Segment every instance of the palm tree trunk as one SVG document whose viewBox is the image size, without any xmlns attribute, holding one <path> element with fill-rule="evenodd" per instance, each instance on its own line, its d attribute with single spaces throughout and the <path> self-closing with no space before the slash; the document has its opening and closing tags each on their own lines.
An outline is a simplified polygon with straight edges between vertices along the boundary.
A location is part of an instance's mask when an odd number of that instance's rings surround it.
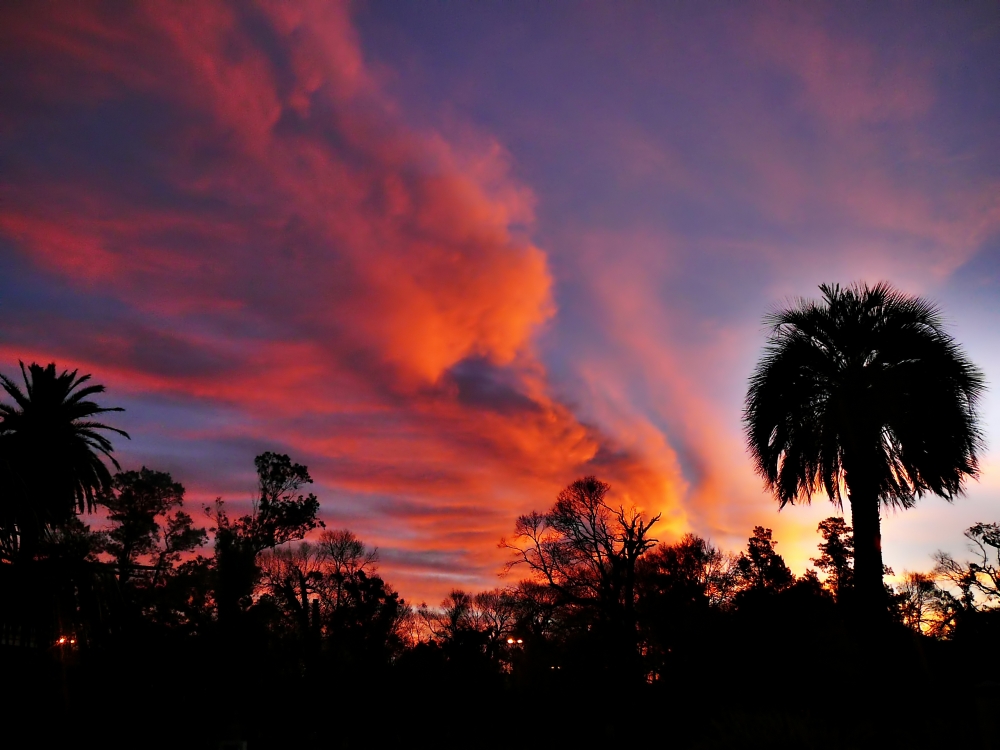
<svg viewBox="0 0 1000 750">
<path fill-rule="evenodd" d="M 855 565 L 854 576 L 856 607 L 860 625 L 871 634 L 880 630 L 887 620 L 887 604 L 883 582 L 883 567 L 878 493 L 864 487 L 865 482 L 848 482 L 853 524 Z"/>
</svg>

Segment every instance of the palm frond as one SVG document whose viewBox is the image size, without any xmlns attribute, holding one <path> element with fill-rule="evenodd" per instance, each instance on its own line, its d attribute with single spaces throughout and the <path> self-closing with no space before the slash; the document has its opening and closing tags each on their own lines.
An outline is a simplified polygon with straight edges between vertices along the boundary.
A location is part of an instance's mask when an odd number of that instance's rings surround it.
<svg viewBox="0 0 1000 750">
<path fill-rule="evenodd" d="M 106 461 L 116 469 L 121 469 L 113 454 L 113 445 L 107 434 L 112 433 L 130 439 L 127 432 L 94 419 L 96 415 L 123 410 L 118 407 L 103 407 L 87 398 L 106 391 L 101 384 L 89 384 L 91 375 L 80 375 L 78 370 L 57 372 L 54 362 L 46 366 L 20 363 L 24 388 L 0 374 L 0 384 L 15 404 L 0 404 L 2 442 L 0 452 L 6 466 L 11 467 L 12 481 L 10 486 L 16 488 L 16 514 L 3 520 L 5 534 L 11 525 L 25 543 L 70 519 L 73 513 L 92 510 L 101 494 L 110 487 L 112 480 Z"/>
<path fill-rule="evenodd" d="M 842 503 L 841 489 L 847 476 L 847 454 L 868 456 L 882 503 L 907 507 L 928 492 L 950 499 L 962 492 L 966 478 L 978 476 L 978 453 L 984 448 L 976 406 L 986 387 L 983 377 L 945 330 L 940 309 L 932 302 L 906 294 L 881 281 L 873 286 L 821 284 L 822 301 L 799 300 L 764 317 L 770 332 L 764 353 L 750 379 L 743 415 L 747 445 L 756 469 L 781 505 L 805 500 L 821 490 L 839 507 Z"/>
</svg>

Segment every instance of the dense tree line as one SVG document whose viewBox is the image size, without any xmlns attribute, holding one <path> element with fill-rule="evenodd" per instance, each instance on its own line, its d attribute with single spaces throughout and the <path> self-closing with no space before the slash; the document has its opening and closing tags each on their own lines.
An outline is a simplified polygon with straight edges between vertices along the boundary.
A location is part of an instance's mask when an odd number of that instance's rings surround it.
<svg viewBox="0 0 1000 750">
<path fill-rule="evenodd" d="M 252 747 L 394 745 L 407 733 L 430 735 L 441 745 L 506 746 L 515 735 L 562 746 L 669 740 L 680 747 L 851 747 L 866 743 L 965 744 L 994 737 L 996 639 L 1000 632 L 1000 526 L 981 522 L 967 530 L 972 560 L 937 553 L 930 572 L 907 572 L 888 586 L 880 549 L 879 507 L 908 507 L 924 492 L 953 498 L 975 472 L 979 438 L 974 409 L 983 379 L 941 332 L 936 310 L 883 286 L 824 289 L 824 301 L 777 312 L 770 346 L 751 382 L 745 417 L 750 452 L 782 506 L 824 491 L 839 507 L 845 486 L 854 523 L 835 515 L 820 523 L 815 568 L 795 577 L 783 559 L 771 529 L 755 526 L 743 550 L 730 553 L 693 534 L 669 542 L 657 538 L 659 518 L 616 502 L 611 486 L 592 475 L 570 483 L 547 509 L 522 515 L 499 545 L 510 554 L 504 586 L 480 592 L 454 591 L 438 606 L 408 605 L 378 571 L 378 553 L 349 531 L 324 528 L 308 468 L 277 452 L 256 456 L 257 488 L 246 512 L 221 498 L 202 510 L 185 506 L 185 488 L 167 473 L 144 467 L 124 471 L 114 459 L 112 441 L 129 435 L 96 419 L 116 411 L 91 401 L 104 387 L 53 365 L 22 367 L 23 386 L 4 376 L 0 382 L 13 403 L 0 404 L 0 654 L 11 691 L 8 715 L 47 710 L 46 735 L 55 742 L 90 740 L 123 745 L 214 747 L 228 740 L 249 740 Z M 903 716 L 953 716 L 951 721 L 899 720 Z M 912 416 L 913 398 L 926 409 L 923 425 Z"/>
<path fill-rule="evenodd" d="M 659 705 L 668 716 L 692 696 L 715 697 L 724 682 L 753 681 L 740 706 L 752 716 L 771 709 L 765 695 L 787 681 L 812 679 L 819 670 L 831 691 L 850 681 L 850 613 L 854 597 L 852 528 L 839 516 L 821 521 L 815 569 L 797 578 L 784 562 L 770 528 L 755 527 L 742 552 L 726 552 L 692 533 L 670 543 L 654 538 L 658 519 L 612 503 L 610 486 L 594 477 L 581 478 L 561 492 L 550 509 L 517 518 L 513 535 L 499 543 L 511 553 L 506 586 L 479 592 L 453 591 L 439 606 L 410 608 L 378 573 L 378 554 L 349 531 L 323 529 L 308 470 L 285 455 L 265 452 L 255 459 L 259 484 L 249 511 L 235 516 L 221 499 L 194 516 L 184 503 L 184 486 L 156 470 L 118 471 L 93 488 L 93 506 L 104 518 L 94 530 L 78 515 L 49 516 L 25 557 L 23 541 L 4 552 L 4 658 L 15 669 L 38 670 L 26 697 L 55 701 L 57 715 L 86 715 L 75 703 L 96 687 L 132 709 L 118 721 L 119 739 L 140 731 L 155 714 L 135 710 L 137 693 L 156 688 L 168 696 L 198 693 L 213 706 L 211 718 L 201 715 L 185 730 L 165 736 L 208 747 L 227 737 L 248 737 L 265 746 L 303 739 L 343 746 L 372 728 L 363 722 L 324 738 L 319 728 L 327 700 L 345 710 L 385 700 L 391 723 L 427 719 L 443 699 L 455 709 L 458 725 L 476 703 L 545 695 L 580 700 L 587 691 L 613 689 L 641 705 Z M 968 563 L 940 553 L 933 572 L 907 575 L 897 588 L 885 587 L 899 631 L 894 643 L 910 649 L 909 667 L 924 643 L 961 644 L 996 633 L 1000 536 L 996 525 L 979 524 L 966 532 L 978 555 Z M 554 735 L 586 739 L 581 725 L 560 726 L 536 715 L 524 721 Z M 614 722 L 597 727 L 601 737 L 623 730 Z M 26 533 L 16 526 L 4 530 L 19 543 Z M 710 721 L 701 705 L 698 721 Z"/>
</svg>

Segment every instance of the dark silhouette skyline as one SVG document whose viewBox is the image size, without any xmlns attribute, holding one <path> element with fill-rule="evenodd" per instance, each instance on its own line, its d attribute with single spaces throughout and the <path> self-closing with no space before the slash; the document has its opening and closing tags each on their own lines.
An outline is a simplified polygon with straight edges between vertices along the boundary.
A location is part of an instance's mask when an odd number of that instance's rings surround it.
<svg viewBox="0 0 1000 750">
<path fill-rule="evenodd" d="M 772 528 L 755 526 L 741 551 L 725 551 L 691 532 L 674 542 L 658 539 L 659 516 L 616 501 L 613 486 L 593 475 L 574 480 L 558 493 L 549 509 L 512 518 L 513 534 L 498 543 L 510 554 L 505 585 L 477 592 L 455 587 L 439 605 L 411 604 L 380 574 L 380 554 L 348 529 L 325 530 L 309 469 L 285 454 L 267 451 L 255 456 L 257 487 L 248 512 L 236 516 L 222 497 L 192 516 L 182 483 L 156 469 L 122 470 L 102 432 L 126 433 L 89 418 L 117 410 L 86 400 L 105 391 L 88 376 L 33 364 L 23 369 L 26 392 L 2 380 L 16 405 L 0 408 L 0 534 L 10 541 L 0 562 L 0 665 L 18 690 L 7 706 L 20 713 L 47 706 L 50 739 L 128 747 L 141 737 L 153 746 L 281 748 L 292 744 L 347 748 L 417 726 L 449 745 L 464 743 L 487 708 L 546 696 L 548 706 L 586 706 L 602 717 L 611 694 L 627 712 L 669 717 L 668 724 L 624 722 L 611 712 L 597 724 L 545 711 L 524 711 L 479 745 L 503 748 L 509 730 L 583 747 L 621 739 L 654 742 L 668 725 L 678 747 L 789 746 L 853 747 L 870 742 L 992 742 L 995 723 L 992 644 L 1000 631 L 1000 534 L 996 523 L 980 522 L 967 530 L 972 560 L 939 552 L 930 571 L 907 571 L 891 586 L 877 573 L 879 618 L 860 575 L 857 528 L 836 515 L 819 522 L 815 567 L 798 576 L 787 566 Z M 824 288 L 826 309 L 810 303 L 775 314 L 777 332 L 751 382 L 746 416 L 751 455 L 783 506 L 822 486 L 837 503 L 842 479 L 854 510 L 860 497 L 908 508 L 926 491 L 952 497 L 975 472 L 979 442 L 974 409 L 983 378 L 935 327 L 938 313 L 921 302 L 880 287 Z M 881 435 L 883 466 L 880 495 L 857 495 L 854 443 L 836 443 L 850 432 Z M 782 696 L 800 682 L 850 697 L 851 706 L 837 716 Z M 148 705 L 150 695 L 181 696 L 211 710 L 151 733 L 165 707 Z M 943 710 L 967 714 L 959 727 L 903 725 L 891 718 L 906 710 Z M 88 726 L 89 695 L 114 696 L 114 719 Z M 955 681 L 974 686 L 975 699 L 940 688 Z M 922 432 L 907 410 L 922 395 Z M 331 704 L 348 720 L 322 721 Z M 377 706 L 378 726 L 363 719 Z"/>
</svg>

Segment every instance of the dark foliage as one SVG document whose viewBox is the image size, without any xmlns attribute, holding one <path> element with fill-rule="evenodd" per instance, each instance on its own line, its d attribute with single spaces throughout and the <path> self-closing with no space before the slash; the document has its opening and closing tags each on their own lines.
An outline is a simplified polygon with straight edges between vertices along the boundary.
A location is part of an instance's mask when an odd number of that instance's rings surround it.
<svg viewBox="0 0 1000 750">
<path fill-rule="evenodd" d="M 379 554 L 346 529 L 319 532 L 318 499 L 299 491 L 311 481 L 307 469 L 281 454 L 265 453 L 257 458 L 258 487 L 250 512 L 232 519 L 221 500 L 208 510 L 216 524 L 213 555 L 198 554 L 208 535 L 184 509 L 184 488 L 168 474 L 149 469 L 121 472 L 93 489 L 105 512 L 105 528 L 94 532 L 75 514 L 48 521 L 30 559 L 19 556 L 0 563 L 0 668 L 12 690 L 4 703 L 10 717 L 46 716 L 19 746 L 72 745 L 218 748 L 237 740 L 256 748 L 380 746 L 418 737 L 442 746 L 509 747 L 513 737 L 556 747 L 669 744 L 681 748 L 776 747 L 987 746 L 995 735 L 997 613 L 1000 535 L 995 524 L 977 524 L 967 531 L 974 559 L 965 562 L 939 553 L 934 574 L 906 574 L 889 599 L 897 623 L 879 633 L 878 680 L 857 682 L 872 652 L 852 625 L 853 529 L 837 517 L 821 522 L 816 573 L 795 577 L 782 559 L 770 528 L 755 527 L 744 552 L 728 554 L 695 534 L 660 543 L 649 535 L 657 519 L 612 503 L 610 486 L 590 476 L 570 484 L 547 513 L 522 516 L 507 547 L 530 576 L 512 585 L 476 593 L 455 589 L 439 607 L 412 610 L 377 572 Z"/>
<path fill-rule="evenodd" d="M 122 430 L 94 421 L 94 417 L 122 409 L 101 407 L 87 398 L 105 391 L 101 384 L 86 385 L 91 375 L 77 376 L 78 371 L 57 373 L 55 363 L 44 367 L 33 362 L 27 369 L 21 362 L 24 389 L 8 377 L 0 375 L 0 384 L 14 404 L 0 403 L 0 551 L 7 560 L 19 554 L 28 558 L 32 557 L 45 533 L 71 520 L 74 512 L 93 509 L 100 493 L 111 487 L 111 475 L 101 458 L 106 458 L 117 468 L 110 440 L 102 433 L 111 432 L 128 437 Z"/>
<path fill-rule="evenodd" d="M 745 590 L 751 592 L 780 591 L 792 585 L 796 579 L 775 548 L 777 542 L 772 539 L 772 530 L 758 526 L 753 529 L 753 535 L 748 541 L 747 551 L 741 554 L 736 563 L 737 572 Z"/>
<path fill-rule="evenodd" d="M 822 490 L 839 506 L 843 481 L 851 488 L 850 468 L 863 476 L 882 503 L 908 507 L 926 491 L 950 499 L 961 492 L 965 479 L 978 473 L 977 452 L 982 448 L 976 406 L 984 388 L 983 376 L 944 330 L 939 310 L 924 300 L 904 295 L 886 284 L 845 287 L 822 285 L 823 302 L 803 301 L 766 318 L 773 333 L 748 389 L 745 417 L 749 447 L 759 471 L 782 504 L 803 500 Z"/>
<path fill-rule="evenodd" d="M 838 601 L 847 595 L 853 584 L 853 559 L 854 555 L 853 530 L 841 517 L 832 516 L 820 522 L 817 529 L 823 540 L 818 546 L 821 553 L 820 557 L 811 559 L 812 563 L 826 574 L 828 587 Z"/>
<path fill-rule="evenodd" d="M 258 557 L 263 551 L 304 538 L 311 530 L 324 525 L 317 517 L 319 502 L 314 494 L 297 494 L 299 489 L 312 481 L 305 466 L 293 463 L 287 455 L 266 452 L 254 458 L 258 476 L 258 490 L 250 513 L 231 520 L 221 498 L 206 511 L 216 524 L 214 528 L 218 583 L 216 597 L 221 619 L 231 620 L 248 608 L 259 576 Z"/>
<path fill-rule="evenodd" d="M 883 283 L 872 286 L 821 285 L 822 302 L 802 300 L 767 317 L 771 335 L 764 354 L 750 380 L 744 415 L 747 443 L 757 470 L 782 506 L 798 501 L 809 502 L 812 496 L 823 491 L 836 506 L 842 506 L 842 486 L 848 489 L 856 544 L 854 577 L 859 606 L 871 623 L 884 621 L 885 603 L 883 592 L 879 505 L 909 508 L 923 494 L 932 493 L 950 500 L 961 492 L 967 478 L 978 476 L 978 456 L 982 443 L 976 408 L 984 387 L 984 378 L 945 331 L 939 310 L 923 299 L 908 296 Z"/>
<path fill-rule="evenodd" d="M 592 634 L 586 647 L 593 655 L 594 666 L 632 680 L 643 672 L 637 658 L 640 649 L 636 603 L 639 562 L 657 543 L 648 533 L 659 520 L 659 515 L 647 518 L 635 508 L 613 507 L 607 501 L 610 486 L 592 476 L 577 480 L 560 492 L 553 507 L 544 515 L 536 512 L 517 518 L 514 538 L 501 541 L 500 546 L 512 551 L 513 558 L 507 569 L 524 564 L 536 581 L 546 584 L 558 597 L 571 632 L 584 628 Z"/>
</svg>

